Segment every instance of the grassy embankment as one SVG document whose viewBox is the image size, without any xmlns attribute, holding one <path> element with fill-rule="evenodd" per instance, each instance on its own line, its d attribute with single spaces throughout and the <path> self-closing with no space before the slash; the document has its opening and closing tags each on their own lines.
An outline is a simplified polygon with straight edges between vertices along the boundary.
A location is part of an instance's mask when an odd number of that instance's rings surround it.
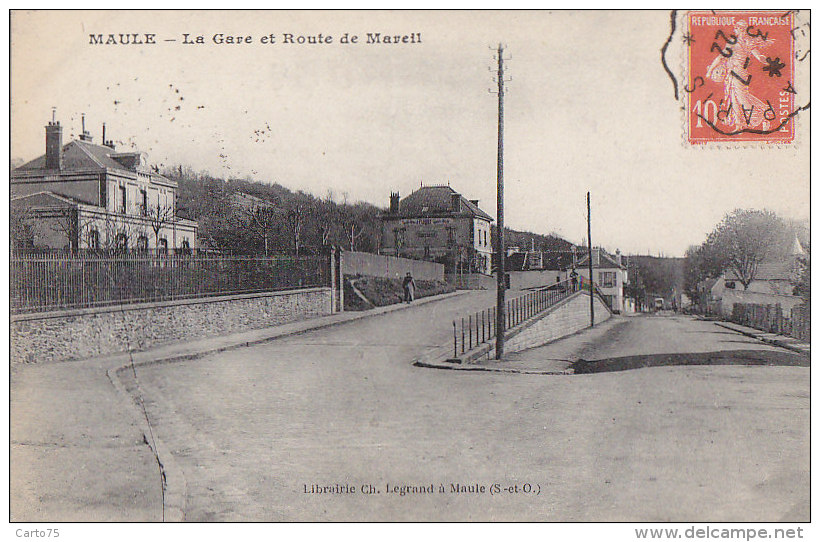
<svg viewBox="0 0 820 542">
<path fill-rule="evenodd" d="M 344 283 L 344 300 L 345 310 L 365 310 L 375 307 L 391 305 L 402 302 L 404 297 L 401 279 L 392 279 L 358 275 L 346 275 Z M 415 299 L 456 291 L 453 286 L 444 281 L 433 281 L 415 280 L 416 288 Z M 362 299 L 354 290 L 354 286 L 367 300 Z"/>
</svg>

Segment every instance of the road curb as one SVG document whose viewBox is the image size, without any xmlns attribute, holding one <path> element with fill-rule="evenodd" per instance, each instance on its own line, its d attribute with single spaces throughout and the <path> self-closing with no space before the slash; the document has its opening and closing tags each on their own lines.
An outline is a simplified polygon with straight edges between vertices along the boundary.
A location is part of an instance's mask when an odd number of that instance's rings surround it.
<svg viewBox="0 0 820 542">
<path fill-rule="evenodd" d="M 740 329 L 722 322 L 714 321 L 715 324 L 725 329 L 727 329 L 758 340 L 767 344 L 780 347 L 800 354 L 810 356 L 810 353 L 795 347 L 787 342 L 762 336 L 762 332 L 751 332 Z"/>
<path fill-rule="evenodd" d="M 128 363 L 119 367 L 106 370 L 106 374 L 114 387 L 125 399 L 136 418 L 143 434 L 143 439 L 154 454 L 161 472 L 161 481 L 163 488 L 162 510 L 163 521 L 184 522 L 184 505 L 187 492 L 187 483 L 182 469 L 177 467 L 173 456 L 162 441 L 155 435 L 143 412 L 138 408 L 134 401 L 134 397 L 128 392 L 117 374 L 121 371 L 131 369 L 132 365 Z"/>
<path fill-rule="evenodd" d="M 468 293 L 467 289 L 443 294 L 422 298 L 411 304 L 401 303 L 364 311 L 354 317 L 321 323 L 317 325 L 278 333 L 252 340 L 241 340 L 234 343 L 155 358 L 151 356 L 151 350 L 141 352 L 125 353 L 125 355 L 139 355 L 142 359 L 131 359 L 127 362 L 106 370 L 106 374 L 114 387 L 125 399 L 143 433 L 144 440 L 153 452 L 160 467 L 163 487 L 163 521 L 184 522 L 184 505 L 187 492 L 187 483 L 184 476 L 184 472 L 176 463 L 171 452 L 160 438 L 156 436 L 144 414 L 134 402 L 134 396 L 128 392 L 119 376 L 120 372 L 134 368 L 189 360 L 220 352 L 259 344 L 312 331 L 331 327 L 446 299 Z M 80 361 L 100 360 L 100 356 Z"/>
<path fill-rule="evenodd" d="M 459 371 L 490 372 L 513 374 L 526 374 L 549 375 L 574 375 L 574 370 L 570 368 L 562 371 L 532 370 L 472 365 L 461 366 L 457 364 L 441 364 L 426 362 L 417 360 L 412 364 L 418 367 L 444 370 Z"/>
</svg>

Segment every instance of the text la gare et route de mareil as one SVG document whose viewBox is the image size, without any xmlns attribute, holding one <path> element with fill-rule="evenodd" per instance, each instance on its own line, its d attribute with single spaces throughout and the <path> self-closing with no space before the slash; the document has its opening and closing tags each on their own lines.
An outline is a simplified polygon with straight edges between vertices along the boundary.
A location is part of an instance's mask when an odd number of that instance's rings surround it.
<svg viewBox="0 0 820 542">
<path fill-rule="evenodd" d="M 259 36 L 228 33 L 203 34 L 185 33 L 171 37 L 162 37 L 155 33 L 89 33 L 89 45 L 124 45 L 149 46 L 164 43 L 197 46 L 209 45 L 236 46 L 260 44 L 265 45 L 300 45 L 367 44 L 371 45 L 384 44 L 422 44 L 422 32 L 399 33 L 368 32 L 361 34 L 344 33 L 338 34 L 325 34 L 271 33 Z"/>
</svg>

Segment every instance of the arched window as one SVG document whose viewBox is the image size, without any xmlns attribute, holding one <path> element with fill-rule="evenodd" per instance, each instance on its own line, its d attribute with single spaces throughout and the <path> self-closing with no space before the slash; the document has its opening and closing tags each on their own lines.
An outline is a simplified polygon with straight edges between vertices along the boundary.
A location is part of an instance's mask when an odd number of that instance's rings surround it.
<svg viewBox="0 0 820 542">
<path fill-rule="evenodd" d="M 159 253 L 162 254 L 167 254 L 168 250 L 168 240 L 165 238 L 161 238 L 158 240 L 158 244 L 157 248 Z"/>
<path fill-rule="evenodd" d="M 189 243 L 188 239 L 183 239 L 182 243 L 181 244 L 181 252 L 184 254 L 189 254 L 191 251 L 190 243 Z"/>
<path fill-rule="evenodd" d="M 141 251 L 146 251 L 148 248 L 148 238 L 144 235 L 140 235 L 137 240 L 137 249 Z"/>
</svg>

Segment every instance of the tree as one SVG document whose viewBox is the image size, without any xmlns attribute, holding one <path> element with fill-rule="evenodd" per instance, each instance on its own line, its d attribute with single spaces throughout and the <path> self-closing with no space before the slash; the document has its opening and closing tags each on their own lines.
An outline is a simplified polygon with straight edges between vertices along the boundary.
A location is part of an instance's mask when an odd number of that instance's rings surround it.
<svg viewBox="0 0 820 542">
<path fill-rule="evenodd" d="M 684 277 L 683 290 L 692 300 L 698 299 L 698 287 L 699 283 L 706 279 L 718 277 L 723 272 L 723 268 L 713 258 L 707 257 L 705 243 L 691 246 L 685 251 L 683 266 L 683 273 Z"/>
<path fill-rule="evenodd" d="M 280 214 L 272 205 L 257 205 L 243 211 L 242 216 L 250 231 L 254 236 L 263 240 L 265 255 L 269 255 L 269 248 L 270 242 L 273 238 L 272 233 L 281 219 Z"/>
<path fill-rule="evenodd" d="M 176 219 L 173 206 L 169 205 L 163 205 L 158 202 L 156 206 L 148 205 L 144 207 L 141 204 L 141 213 L 148 223 L 149 227 L 153 231 L 155 239 L 155 246 L 159 247 L 160 233 L 165 226 L 173 223 Z"/>
<path fill-rule="evenodd" d="M 292 240 L 295 252 L 295 255 L 298 259 L 299 253 L 302 229 L 304 225 L 306 211 L 305 206 L 301 203 L 295 203 L 287 212 L 286 217 L 287 215 L 288 230 Z"/>
<path fill-rule="evenodd" d="M 805 298 L 806 300 L 810 300 L 810 291 L 811 287 L 810 280 L 810 253 L 808 253 L 804 256 L 799 257 L 797 261 L 798 265 L 794 287 L 793 294 Z"/>
<path fill-rule="evenodd" d="M 11 246 L 17 249 L 23 249 L 25 250 L 34 248 L 34 237 L 33 226 L 34 216 L 30 207 L 12 205 L 9 218 L 9 229 Z"/>
<path fill-rule="evenodd" d="M 66 238 L 66 247 L 73 253 L 79 248 L 78 227 L 78 211 L 74 208 L 65 207 L 52 212 L 48 214 L 41 214 L 39 218 L 46 221 L 49 227 L 52 231 Z"/>
<path fill-rule="evenodd" d="M 325 198 L 316 202 L 315 208 L 313 214 L 317 224 L 318 240 L 322 247 L 331 244 L 338 227 L 340 220 L 340 212 L 339 207 L 334 200 L 335 198 L 332 189 L 329 189 Z"/>
<path fill-rule="evenodd" d="M 702 248 L 702 254 L 705 266 L 733 272 L 746 289 L 755 278 L 760 264 L 774 253 L 778 240 L 782 238 L 785 226 L 783 220 L 769 210 L 737 209 L 731 213 L 727 214 L 708 237 Z"/>
</svg>

